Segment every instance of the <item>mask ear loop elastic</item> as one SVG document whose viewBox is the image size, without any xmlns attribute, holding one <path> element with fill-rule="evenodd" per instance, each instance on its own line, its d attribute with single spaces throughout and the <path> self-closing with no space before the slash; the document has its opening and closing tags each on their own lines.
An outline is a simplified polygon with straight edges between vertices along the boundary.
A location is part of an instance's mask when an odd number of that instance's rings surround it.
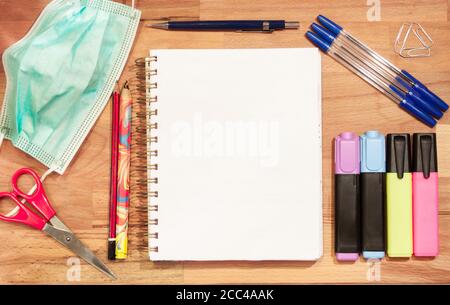
<svg viewBox="0 0 450 305">
<path fill-rule="evenodd" d="M 40 177 L 41 182 L 43 182 L 47 177 L 49 175 L 55 171 L 58 166 L 57 164 L 52 164 L 54 165 L 51 165 L 49 169 Z"/>
<path fill-rule="evenodd" d="M 49 174 L 50 174 L 55 171 L 58 166 L 58 163 L 54 163 L 56 164 L 51 165 L 49 169 L 40 177 L 41 182 L 43 182 Z M 3 132 L 0 132 L 0 148 L 1 148 L 5 135 Z M 28 193 L 28 195 L 32 194 L 34 191 L 36 187 L 36 185 L 34 185 L 34 186 Z"/>
<path fill-rule="evenodd" d="M 47 177 L 49 175 L 53 172 L 55 171 L 58 166 L 58 163 L 54 163 L 40 178 L 40 181 L 43 182 Z M 7 217 L 11 217 L 15 215 L 16 215 L 19 210 L 19 208 L 17 205 L 14 209 L 7 214 L 4 215 Z M 3 132 L 0 132 L 0 148 L 2 144 L 5 136 L 5 135 Z M 36 189 L 36 183 L 30 190 L 27 194 L 29 195 L 33 194 Z M 26 199 L 22 199 L 21 202 L 24 203 Z"/>
<path fill-rule="evenodd" d="M 0 132 L 0 149 L 1 147 L 5 136 L 4 133 Z"/>
</svg>

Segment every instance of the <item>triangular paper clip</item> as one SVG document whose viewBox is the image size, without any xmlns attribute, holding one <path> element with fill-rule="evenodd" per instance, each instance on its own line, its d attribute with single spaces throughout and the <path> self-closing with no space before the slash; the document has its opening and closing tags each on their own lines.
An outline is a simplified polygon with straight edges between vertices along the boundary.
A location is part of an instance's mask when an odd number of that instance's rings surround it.
<svg viewBox="0 0 450 305">
<path fill-rule="evenodd" d="M 431 49 L 433 44 L 433 40 L 430 36 L 420 24 L 416 23 L 404 23 L 401 27 L 396 38 L 394 48 L 396 53 L 405 58 L 430 57 L 431 55 Z M 417 42 L 421 45 L 417 46 L 408 46 L 408 39 L 409 41 L 412 32 L 417 39 Z"/>
</svg>

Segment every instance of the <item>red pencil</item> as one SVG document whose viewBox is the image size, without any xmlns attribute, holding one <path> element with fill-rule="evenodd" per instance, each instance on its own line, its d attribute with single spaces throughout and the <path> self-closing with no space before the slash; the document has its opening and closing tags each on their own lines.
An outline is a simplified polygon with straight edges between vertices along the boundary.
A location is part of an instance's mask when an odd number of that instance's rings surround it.
<svg viewBox="0 0 450 305">
<path fill-rule="evenodd" d="M 116 220 L 117 198 L 117 185 L 118 163 L 118 147 L 120 107 L 120 95 L 116 90 L 113 94 L 112 105 L 112 124 L 111 147 L 111 162 L 110 185 L 110 203 L 109 226 L 108 251 L 108 260 L 115 260 L 116 242 Z"/>
</svg>

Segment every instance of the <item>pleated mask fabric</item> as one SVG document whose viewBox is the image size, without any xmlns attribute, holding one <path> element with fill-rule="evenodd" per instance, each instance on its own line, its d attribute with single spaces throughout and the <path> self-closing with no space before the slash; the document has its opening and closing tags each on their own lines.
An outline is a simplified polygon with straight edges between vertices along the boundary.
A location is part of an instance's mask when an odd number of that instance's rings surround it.
<svg viewBox="0 0 450 305">
<path fill-rule="evenodd" d="M 131 7 L 108 0 L 55 0 L 49 3 L 26 36 L 6 50 L 3 55 L 3 63 L 7 80 L 7 87 L 0 117 L 0 137 L 10 140 L 14 146 L 25 152 L 59 174 L 63 174 L 103 110 L 124 67 L 133 43 L 139 23 L 141 12 Z"/>
</svg>

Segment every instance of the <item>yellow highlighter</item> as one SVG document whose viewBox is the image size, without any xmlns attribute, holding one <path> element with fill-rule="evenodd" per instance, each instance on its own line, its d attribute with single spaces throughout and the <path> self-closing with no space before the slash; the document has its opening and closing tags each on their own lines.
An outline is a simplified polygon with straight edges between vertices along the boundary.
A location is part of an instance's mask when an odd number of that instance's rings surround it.
<svg viewBox="0 0 450 305">
<path fill-rule="evenodd" d="M 387 253 L 389 257 L 411 257 L 413 252 L 412 219 L 412 180 L 411 165 L 410 138 L 410 134 L 388 134 L 386 139 L 387 151 L 386 196 L 386 212 L 387 234 Z"/>
</svg>

